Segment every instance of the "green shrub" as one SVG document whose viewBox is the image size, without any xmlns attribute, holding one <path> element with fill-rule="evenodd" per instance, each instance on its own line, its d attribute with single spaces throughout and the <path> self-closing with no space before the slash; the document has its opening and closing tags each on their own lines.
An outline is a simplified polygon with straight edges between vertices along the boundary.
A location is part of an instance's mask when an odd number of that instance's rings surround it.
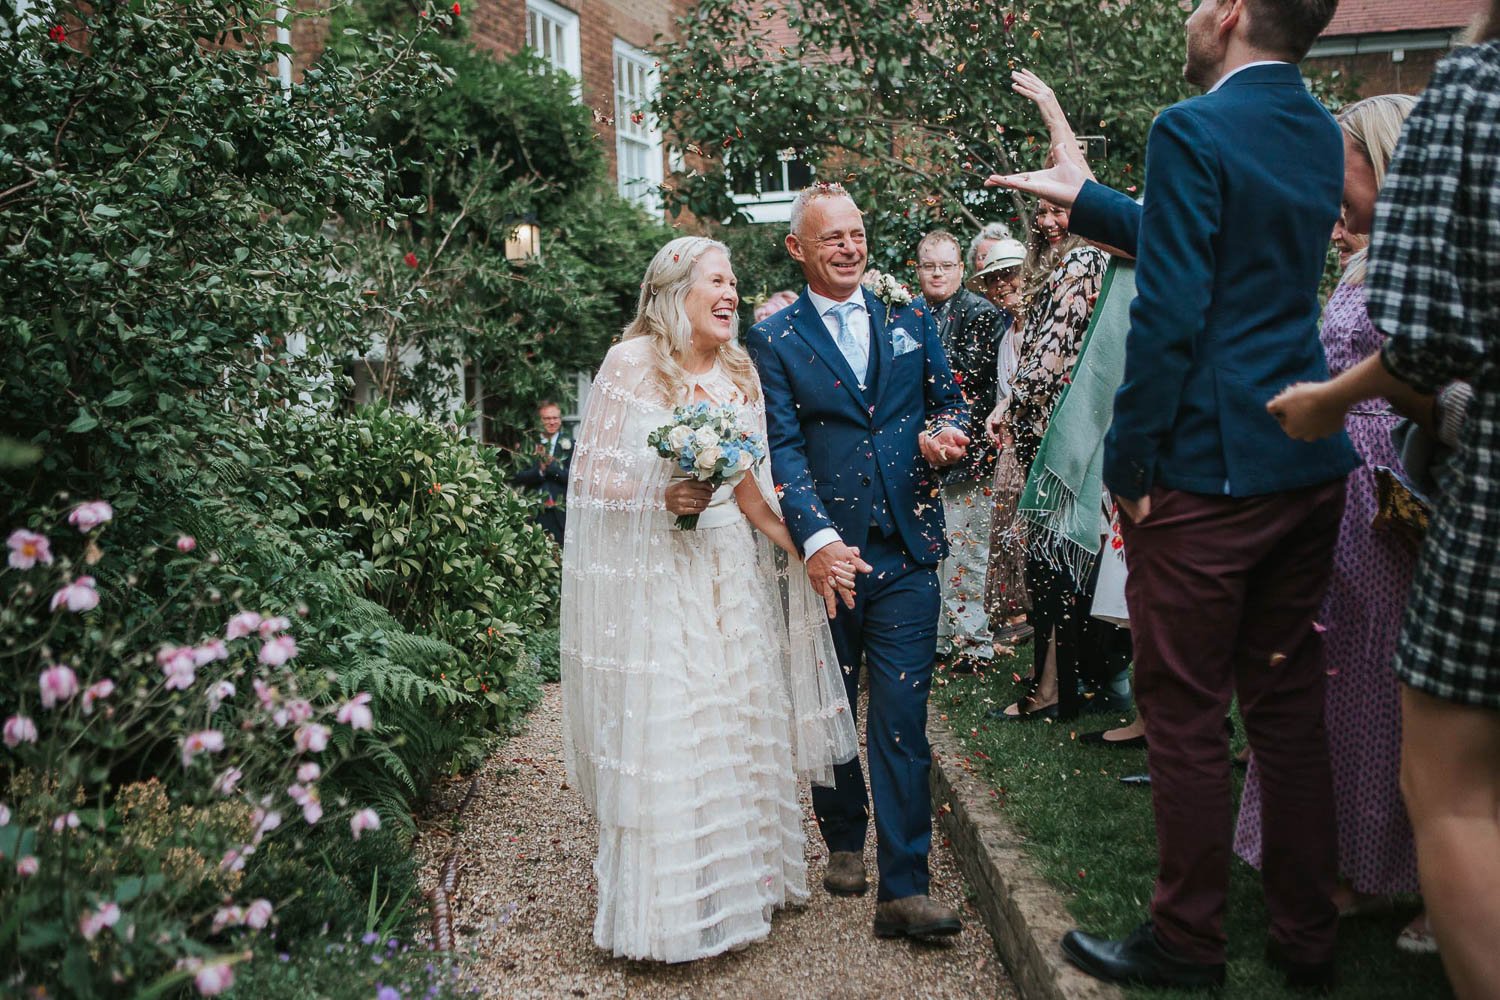
<svg viewBox="0 0 1500 1000">
<path fill-rule="evenodd" d="M 298 943 L 285 952 L 269 942 L 258 945 L 252 957 L 240 967 L 233 990 L 223 995 L 230 1000 L 282 1000 L 286 998 L 316 998 L 320 1000 L 385 1000 L 391 996 L 415 1000 L 441 1000 L 474 995 L 478 992 L 464 985 L 454 960 L 412 945 L 404 939 L 382 938 L 375 934 L 325 934 Z"/>
</svg>

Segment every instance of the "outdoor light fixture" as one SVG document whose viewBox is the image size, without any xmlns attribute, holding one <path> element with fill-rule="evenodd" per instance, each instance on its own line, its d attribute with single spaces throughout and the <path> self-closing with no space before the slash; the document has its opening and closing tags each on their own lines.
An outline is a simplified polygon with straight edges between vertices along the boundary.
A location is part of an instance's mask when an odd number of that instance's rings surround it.
<svg viewBox="0 0 1500 1000">
<path fill-rule="evenodd" d="M 508 262 L 525 263 L 540 256 L 540 228 L 536 215 L 528 214 L 508 222 L 505 240 L 505 255 Z"/>
</svg>

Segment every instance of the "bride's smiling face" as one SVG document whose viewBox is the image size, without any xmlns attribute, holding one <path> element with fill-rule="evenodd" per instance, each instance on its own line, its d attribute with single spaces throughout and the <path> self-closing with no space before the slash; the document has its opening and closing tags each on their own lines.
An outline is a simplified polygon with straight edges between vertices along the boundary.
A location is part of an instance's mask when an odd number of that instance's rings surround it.
<svg viewBox="0 0 1500 1000">
<path fill-rule="evenodd" d="M 728 342 L 734 337 L 736 311 L 739 303 L 736 279 L 727 256 L 721 250 L 708 250 L 699 257 L 694 272 L 695 277 L 684 301 L 684 308 L 691 327 L 694 344 L 700 348 L 713 348 Z"/>
</svg>

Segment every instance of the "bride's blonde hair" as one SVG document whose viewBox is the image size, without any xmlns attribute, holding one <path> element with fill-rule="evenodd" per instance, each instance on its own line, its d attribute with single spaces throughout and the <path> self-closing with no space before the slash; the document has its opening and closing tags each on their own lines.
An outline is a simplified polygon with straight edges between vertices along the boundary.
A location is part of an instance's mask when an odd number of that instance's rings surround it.
<svg viewBox="0 0 1500 1000">
<path fill-rule="evenodd" d="M 698 261 L 706 253 L 715 249 L 729 258 L 729 247 L 712 239 L 688 236 L 674 239 L 659 250 L 651 262 L 642 281 L 637 313 L 623 331 L 622 340 L 650 336 L 654 354 L 653 377 L 668 404 L 679 402 L 688 383 L 688 374 L 681 363 L 691 344 L 692 330 L 685 308 L 685 299 L 696 277 Z M 735 337 L 718 348 L 721 367 L 748 401 L 759 399 L 758 381 L 750 357 L 737 338 L 738 313 L 732 321 Z"/>
</svg>

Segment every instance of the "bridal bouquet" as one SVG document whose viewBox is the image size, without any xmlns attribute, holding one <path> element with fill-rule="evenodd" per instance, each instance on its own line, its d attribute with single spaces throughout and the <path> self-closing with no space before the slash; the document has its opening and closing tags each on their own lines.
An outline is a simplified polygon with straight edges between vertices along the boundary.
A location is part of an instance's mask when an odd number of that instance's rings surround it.
<svg viewBox="0 0 1500 1000">
<path fill-rule="evenodd" d="M 676 407 L 672 422 L 650 433 L 646 442 L 662 457 L 674 462 L 681 474 L 678 478 L 692 478 L 716 487 L 728 483 L 737 483 L 750 468 L 766 458 L 766 444 L 763 436 L 742 426 L 736 409 L 732 406 L 712 407 L 706 402 Z M 699 514 L 678 516 L 675 526 L 685 530 L 695 530 Z"/>
</svg>

